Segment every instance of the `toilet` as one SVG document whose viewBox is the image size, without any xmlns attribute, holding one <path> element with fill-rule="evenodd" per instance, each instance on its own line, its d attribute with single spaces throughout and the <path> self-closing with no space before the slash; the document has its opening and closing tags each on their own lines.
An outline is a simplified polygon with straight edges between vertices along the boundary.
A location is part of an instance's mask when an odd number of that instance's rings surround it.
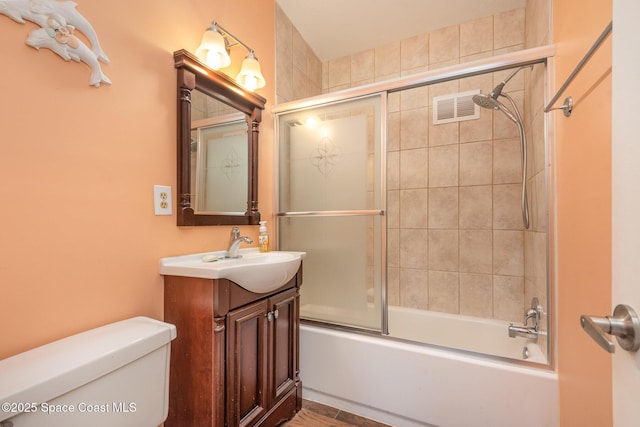
<svg viewBox="0 0 640 427">
<path fill-rule="evenodd" d="M 156 427 L 163 423 L 168 413 L 169 370 L 171 341 L 176 338 L 176 329 L 173 325 L 145 317 L 136 317 L 97 328 L 50 343 L 0 361 L 0 427 L 87 427 Z"/>
</svg>

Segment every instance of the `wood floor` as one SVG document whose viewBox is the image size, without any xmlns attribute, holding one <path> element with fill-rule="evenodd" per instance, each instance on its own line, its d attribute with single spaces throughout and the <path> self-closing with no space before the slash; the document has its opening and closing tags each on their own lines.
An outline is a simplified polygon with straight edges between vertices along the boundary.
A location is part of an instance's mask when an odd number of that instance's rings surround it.
<svg viewBox="0 0 640 427">
<path fill-rule="evenodd" d="M 281 425 L 288 427 L 381 427 L 389 427 L 391 426 L 374 421 L 334 408 L 307 400 L 303 400 L 303 409 L 290 421 Z"/>
</svg>

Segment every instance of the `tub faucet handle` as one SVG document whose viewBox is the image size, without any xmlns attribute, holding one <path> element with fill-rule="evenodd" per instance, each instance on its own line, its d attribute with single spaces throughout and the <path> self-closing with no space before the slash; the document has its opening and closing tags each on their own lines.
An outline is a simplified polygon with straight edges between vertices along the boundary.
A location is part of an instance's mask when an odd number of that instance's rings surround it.
<svg viewBox="0 0 640 427">
<path fill-rule="evenodd" d="M 529 318 L 533 320 L 533 326 L 536 330 L 538 326 L 538 324 L 539 314 L 537 309 L 531 308 L 526 312 L 524 320 L 524 325 L 527 326 L 529 322 Z"/>
<path fill-rule="evenodd" d="M 531 305 L 525 314 L 524 321 L 525 328 L 529 324 L 529 319 L 533 319 L 533 327 L 537 332 L 539 329 L 539 324 L 542 314 L 542 307 L 539 303 L 538 297 L 533 297 L 531 301 Z"/>
</svg>

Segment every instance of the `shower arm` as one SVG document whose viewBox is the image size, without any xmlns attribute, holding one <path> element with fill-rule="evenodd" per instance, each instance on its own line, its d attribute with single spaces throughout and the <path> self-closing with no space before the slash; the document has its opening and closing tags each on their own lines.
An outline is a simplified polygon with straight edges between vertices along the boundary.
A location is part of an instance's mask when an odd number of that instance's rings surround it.
<svg viewBox="0 0 640 427">
<path fill-rule="evenodd" d="M 533 68 L 533 65 L 526 65 L 528 66 L 523 66 L 516 69 L 497 85 L 492 91 L 489 95 L 491 97 L 495 100 L 501 95 L 502 95 L 502 90 L 507 83 L 520 71 L 525 68 Z"/>
<path fill-rule="evenodd" d="M 504 84 L 505 84 L 509 81 L 521 70 L 525 68 L 532 68 L 532 65 L 526 65 L 528 66 L 523 66 L 516 69 L 506 78 L 501 82 Z"/>
</svg>

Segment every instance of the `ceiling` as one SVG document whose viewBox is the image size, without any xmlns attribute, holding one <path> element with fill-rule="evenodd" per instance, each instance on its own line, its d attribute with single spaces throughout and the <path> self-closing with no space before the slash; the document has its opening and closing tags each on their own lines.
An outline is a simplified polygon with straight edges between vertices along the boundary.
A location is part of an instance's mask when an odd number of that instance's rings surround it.
<svg viewBox="0 0 640 427">
<path fill-rule="evenodd" d="M 310 46 L 323 62 L 392 42 L 452 25 L 501 12 L 525 7 L 526 0 L 276 0 Z"/>
</svg>

